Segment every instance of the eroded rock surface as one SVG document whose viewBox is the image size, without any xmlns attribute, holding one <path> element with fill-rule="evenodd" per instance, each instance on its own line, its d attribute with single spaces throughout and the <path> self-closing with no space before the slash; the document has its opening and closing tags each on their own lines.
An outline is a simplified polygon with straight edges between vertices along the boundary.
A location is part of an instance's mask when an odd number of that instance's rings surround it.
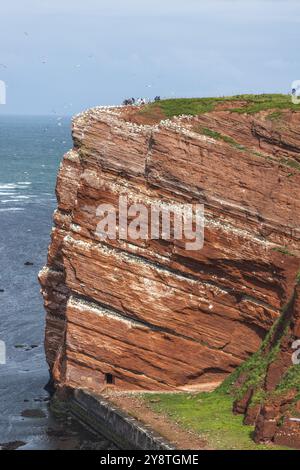
<svg viewBox="0 0 300 470">
<path fill-rule="evenodd" d="M 74 148 L 64 156 L 57 180 L 58 207 L 54 215 L 54 224 L 47 265 L 39 274 L 47 313 L 46 340 L 47 359 L 57 386 L 84 387 L 100 392 L 108 381 L 123 389 L 171 390 L 191 388 L 205 382 L 222 380 L 259 347 L 264 337 L 280 314 L 280 310 L 290 297 L 299 263 L 300 174 L 298 169 L 299 155 L 300 113 L 285 111 L 279 124 L 269 119 L 266 112 L 250 115 L 240 115 L 221 109 L 195 117 L 181 117 L 151 125 L 140 124 L 129 108 L 95 108 L 76 117 L 73 122 Z M 99 219 L 96 215 L 98 204 L 107 203 L 118 207 L 119 195 L 126 195 L 129 202 L 139 202 L 149 206 L 154 200 L 167 204 L 204 203 L 206 220 L 204 249 L 198 251 L 186 250 L 183 242 L 156 240 L 99 241 L 95 233 Z M 202 130 L 208 128 L 229 138 L 211 138 Z"/>
</svg>

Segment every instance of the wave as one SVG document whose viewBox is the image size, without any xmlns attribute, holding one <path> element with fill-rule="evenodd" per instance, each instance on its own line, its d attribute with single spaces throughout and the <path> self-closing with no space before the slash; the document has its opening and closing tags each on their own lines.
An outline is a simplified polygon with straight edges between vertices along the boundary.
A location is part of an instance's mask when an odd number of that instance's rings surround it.
<svg viewBox="0 0 300 470">
<path fill-rule="evenodd" d="M 16 207 L 11 207 L 9 208 L 0 208 L 0 212 L 8 212 L 19 211 L 23 211 L 26 209 L 22 208 Z"/>
<path fill-rule="evenodd" d="M 33 204 L 39 204 L 43 205 L 48 204 L 56 201 L 55 195 L 52 193 L 41 193 L 35 192 L 32 186 L 32 182 L 28 181 L 17 181 L 19 182 L 1 183 L 0 186 L 0 208 L 2 204 L 1 212 L 25 210 L 27 206 L 28 207 Z"/>
<path fill-rule="evenodd" d="M 18 200 L 23 199 L 29 199 L 39 197 L 36 195 L 14 195 L 14 197 L 13 195 L 14 199 Z"/>
<path fill-rule="evenodd" d="M 16 189 L 18 188 L 18 184 L 16 183 L 8 183 L 4 184 L 0 184 L 0 190 L 5 189 Z"/>
<path fill-rule="evenodd" d="M 0 184 L 0 203 L 6 204 L 9 203 L 21 203 L 39 196 L 31 194 L 26 194 L 28 190 L 32 183 L 28 181 L 19 181 L 21 182 L 8 183 L 4 183 Z M 3 198 L 2 200 L 1 195 Z M 14 209 L 16 208 L 11 208 Z"/>
<path fill-rule="evenodd" d="M 21 188 L 27 189 L 27 187 L 33 183 L 30 182 L 19 182 L 15 183 L 8 183 L 0 184 L 0 190 L 8 190 L 19 189 L 23 189 Z"/>
</svg>

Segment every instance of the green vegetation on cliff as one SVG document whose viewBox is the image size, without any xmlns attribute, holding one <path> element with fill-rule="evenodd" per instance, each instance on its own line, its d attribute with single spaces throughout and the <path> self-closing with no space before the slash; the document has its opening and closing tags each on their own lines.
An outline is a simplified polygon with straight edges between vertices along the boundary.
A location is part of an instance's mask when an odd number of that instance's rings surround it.
<svg viewBox="0 0 300 470">
<path fill-rule="evenodd" d="M 300 399 L 300 364 L 291 366 L 282 378 L 281 382 L 279 384 L 276 389 L 276 392 L 281 395 L 287 392 L 288 391 L 293 389 L 297 390 L 297 393 L 296 400 Z"/>
<path fill-rule="evenodd" d="M 239 150 L 246 150 L 246 147 L 242 145 L 237 142 L 232 138 L 224 134 L 222 134 L 218 132 L 205 127 L 201 127 L 197 128 L 194 128 L 195 131 L 207 136 L 215 139 L 216 140 L 222 141 L 238 149 Z"/>
<path fill-rule="evenodd" d="M 278 446 L 262 445 L 256 445 L 252 439 L 254 427 L 243 425 L 244 416 L 240 414 L 233 414 L 233 403 L 243 397 L 246 392 L 251 388 L 254 392 L 252 396 L 252 404 L 262 403 L 271 396 L 264 391 L 263 385 L 269 365 L 275 361 L 280 350 L 280 346 L 290 330 L 296 289 L 287 304 L 283 307 L 281 315 L 270 330 L 258 351 L 254 354 L 232 374 L 214 392 L 208 393 L 191 394 L 187 393 L 144 395 L 145 399 L 154 410 L 165 414 L 187 429 L 197 432 L 207 441 L 208 445 L 215 449 L 250 449 L 254 450 L 265 449 L 278 449 L 283 448 Z M 285 373 L 274 391 L 270 392 L 272 396 L 283 395 L 293 389 L 297 391 L 296 400 L 300 399 L 300 365 L 292 365 Z M 300 283 L 300 271 L 296 279 L 296 284 Z"/>
<path fill-rule="evenodd" d="M 233 402 L 232 397 L 221 390 L 217 390 L 211 393 L 201 393 L 197 394 L 181 393 L 145 394 L 144 398 L 149 406 L 155 411 L 161 414 L 165 414 L 170 418 L 187 430 L 195 432 L 205 439 L 209 448 L 220 450 L 274 450 L 282 449 L 282 447 L 269 445 L 256 445 L 252 439 L 252 434 L 255 427 L 243 425 L 243 416 L 232 414 L 232 406 Z"/>
<path fill-rule="evenodd" d="M 263 403 L 268 398 L 269 400 L 272 396 L 283 395 L 293 389 L 298 391 L 295 401 L 299 398 L 300 390 L 300 365 L 291 365 L 284 375 L 274 391 L 267 393 L 263 390 L 263 386 L 269 366 L 275 361 L 279 352 L 282 343 L 289 331 L 292 318 L 291 312 L 293 308 L 295 289 L 288 303 L 283 307 L 281 315 L 270 330 L 258 351 L 254 354 L 231 375 L 225 380 L 219 389 L 219 391 L 232 396 L 234 400 L 240 400 L 250 388 L 254 391 L 251 400 L 251 404 Z M 239 378 L 242 379 L 239 387 L 234 386 Z M 295 281 L 299 284 L 299 272 Z"/>
<path fill-rule="evenodd" d="M 234 399 L 240 399 L 250 387 L 257 391 L 251 399 L 256 402 L 264 398 L 261 392 L 268 367 L 275 360 L 280 349 L 281 342 L 287 331 L 291 319 L 287 313 L 293 301 L 293 296 L 283 308 L 281 315 L 272 327 L 256 353 L 255 353 L 232 374 L 224 381 L 220 388 L 220 391 L 232 395 Z M 239 388 L 234 386 L 238 378 L 243 376 L 244 380 Z"/>
</svg>

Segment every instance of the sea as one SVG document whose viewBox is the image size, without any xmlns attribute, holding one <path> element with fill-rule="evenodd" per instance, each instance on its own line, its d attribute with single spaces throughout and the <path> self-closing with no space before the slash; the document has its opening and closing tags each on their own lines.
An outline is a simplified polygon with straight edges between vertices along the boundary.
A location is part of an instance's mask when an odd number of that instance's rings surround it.
<svg viewBox="0 0 300 470">
<path fill-rule="evenodd" d="M 72 147 L 71 136 L 71 118 L 52 116 L 0 116 L 0 307 L 0 449 L 87 449 L 91 448 L 110 449 L 110 443 L 92 436 L 71 420 L 66 421 L 56 420 L 49 411 L 49 393 L 44 389 L 49 379 L 48 367 L 45 360 L 44 344 L 45 312 L 37 278 L 39 270 L 45 265 L 50 238 L 53 212 L 56 206 L 55 189 L 56 176 L 64 153 Z"/>
</svg>

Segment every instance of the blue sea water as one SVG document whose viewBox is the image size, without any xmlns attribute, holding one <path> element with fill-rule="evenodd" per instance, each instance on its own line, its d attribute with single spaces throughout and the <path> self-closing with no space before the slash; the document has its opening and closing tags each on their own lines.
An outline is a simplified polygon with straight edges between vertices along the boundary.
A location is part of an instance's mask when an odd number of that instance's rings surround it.
<svg viewBox="0 0 300 470">
<path fill-rule="evenodd" d="M 8 117 L 0 116 L 0 306 L 0 341 L 6 342 L 6 364 L 0 364 L 0 447 L 4 444 L 17 447 L 22 444 L 21 449 L 36 449 L 77 448 L 82 437 L 72 429 L 63 429 L 50 417 L 48 409 L 48 395 L 44 388 L 49 378 L 44 353 L 44 327 L 45 313 L 37 279 L 38 272 L 45 265 L 52 224 L 52 215 L 56 205 L 55 190 L 56 175 L 63 155 L 72 145 L 69 118 L 45 117 Z M 34 265 L 24 265 L 27 261 Z"/>
</svg>

